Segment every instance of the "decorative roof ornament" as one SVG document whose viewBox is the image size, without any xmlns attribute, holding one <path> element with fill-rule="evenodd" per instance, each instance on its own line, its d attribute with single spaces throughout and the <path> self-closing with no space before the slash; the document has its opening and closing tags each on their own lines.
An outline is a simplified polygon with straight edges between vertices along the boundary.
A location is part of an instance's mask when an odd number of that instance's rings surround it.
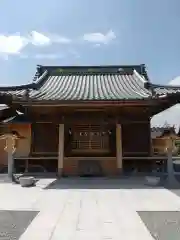
<svg viewBox="0 0 180 240">
<path fill-rule="evenodd" d="M 124 69 L 122 68 L 118 68 L 118 72 L 124 72 Z"/>
<path fill-rule="evenodd" d="M 57 71 L 59 73 L 61 73 L 65 71 L 61 68 L 58 68 Z"/>
<path fill-rule="evenodd" d="M 166 120 L 163 127 L 164 128 L 166 128 L 167 129 L 172 127 Z"/>
</svg>

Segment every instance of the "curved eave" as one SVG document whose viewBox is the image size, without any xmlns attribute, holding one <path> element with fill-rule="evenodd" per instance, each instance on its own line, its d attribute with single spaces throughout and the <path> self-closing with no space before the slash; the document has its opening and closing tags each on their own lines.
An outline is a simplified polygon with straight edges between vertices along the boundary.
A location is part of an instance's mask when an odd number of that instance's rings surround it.
<svg viewBox="0 0 180 240">
<path fill-rule="evenodd" d="M 0 92 L 5 92 L 18 91 L 32 89 L 36 89 L 37 87 L 35 83 L 30 83 L 30 84 L 15 86 L 9 86 L 5 87 L 7 86 L 3 87 L 0 87 Z"/>
<path fill-rule="evenodd" d="M 8 119 L 14 118 L 14 117 L 19 115 L 20 113 L 18 110 L 20 109 L 16 108 L 13 106 L 14 107 L 9 107 L 5 109 L 1 110 L 0 111 L 0 122 L 3 122 L 7 120 Z"/>
<path fill-rule="evenodd" d="M 0 104 L 6 104 L 7 105 L 11 103 L 15 100 L 21 100 L 21 98 L 17 96 L 15 96 L 9 93 L 4 92 L 2 93 L 1 91 L 0 96 Z"/>
<path fill-rule="evenodd" d="M 168 92 L 159 94 L 155 94 L 157 95 L 153 96 L 153 99 L 166 100 L 167 100 L 171 103 L 169 104 L 175 104 L 179 102 L 180 102 L 180 91 L 176 92 L 170 92 L 172 93 Z"/>
<path fill-rule="evenodd" d="M 146 84 L 148 89 L 152 89 L 151 90 L 153 93 L 154 98 L 155 96 L 159 97 L 163 97 L 179 95 L 180 91 L 180 86 L 175 86 L 163 85 L 148 83 Z"/>
<path fill-rule="evenodd" d="M 23 113 L 25 109 L 24 108 L 20 102 L 22 101 L 22 98 L 18 98 L 20 97 L 9 95 L 11 94 L 0 93 L 0 104 L 4 104 L 8 107 L 1 111 L 5 111 L 5 112 L 9 110 L 7 109 L 10 109 L 14 111 L 18 111 Z"/>
<path fill-rule="evenodd" d="M 174 86 L 170 85 L 166 85 L 158 84 L 149 83 L 149 85 L 153 88 L 161 88 L 174 89 L 180 89 L 180 85 L 172 85 Z"/>
<path fill-rule="evenodd" d="M 46 70 L 38 79 L 37 77 L 35 82 L 29 84 L 16 86 L 0 87 L 0 94 L 5 94 L 13 96 L 13 98 L 17 98 L 20 100 L 18 101 L 23 101 L 26 96 L 28 96 L 30 91 L 35 91 L 42 86 L 44 82 L 46 79 L 47 74 L 48 74 Z"/>
</svg>

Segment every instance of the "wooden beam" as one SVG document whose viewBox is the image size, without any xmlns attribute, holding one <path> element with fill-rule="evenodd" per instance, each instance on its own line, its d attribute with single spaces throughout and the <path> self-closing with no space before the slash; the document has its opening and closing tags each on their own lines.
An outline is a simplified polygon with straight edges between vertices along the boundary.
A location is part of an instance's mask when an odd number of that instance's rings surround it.
<svg viewBox="0 0 180 240">
<path fill-rule="evenodd" d="M 60 101 L 30 101 L 30 99 L 27 103 L 27 101 L 16 102 L 21 104 L 24 106 L 43 107 L 65 107 L 63 106 L 70 107 L 93 107 L 95 108 L 111 106 L 148 106 L 155 105 L 157 104 L 157 100 L 148 99 L 146 100 L 113 100 L 115 101 L 106 100 L 90 101 L 92 100 L 82 101 L 66 101 L 68 100 Z"/>
</svg>

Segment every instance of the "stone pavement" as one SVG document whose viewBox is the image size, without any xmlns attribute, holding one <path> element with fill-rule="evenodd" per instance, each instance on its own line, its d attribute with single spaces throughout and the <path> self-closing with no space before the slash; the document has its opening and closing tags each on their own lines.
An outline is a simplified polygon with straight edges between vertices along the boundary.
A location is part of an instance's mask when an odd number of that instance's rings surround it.
<svg viewBox="0 0 180 240">
<path fill-rule="evenodd" d="M 48 189 L 42 184 L 42 189 L 40 186 L 31 188 L 22 188 L 18 185 L 14 185 L 9 183 L 0 183 L 0 210 L 29 211 L 37 211 L 39 212 L 23 234 L 21 235 L 20 240 L 30 240 L 34 239 L 41 240 L 79 240 L 83 239 L 104 240 L 102 239 L 150 240 L 154 239 L 138 213 L 138 212 L 159 211 L 163 212 L 168 211 L 180 211 L 180 198 L 169 190 L 158 188 L 151 189 L 147 187 L 145 188 L 141 183 L 133 181 L 118 179 L 101 179 L 87 180 L 65 179 L 59 181 Z M 51 181 L 45 181 L 48 183 Z"/>
</svg>

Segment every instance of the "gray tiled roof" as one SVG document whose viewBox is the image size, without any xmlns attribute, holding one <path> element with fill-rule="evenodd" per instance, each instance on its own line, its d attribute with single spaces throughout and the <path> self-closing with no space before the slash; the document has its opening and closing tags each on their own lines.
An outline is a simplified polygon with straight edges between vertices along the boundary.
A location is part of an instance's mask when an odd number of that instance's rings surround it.
<svg viewBox="0 0 180 240">
<path fill-rule="evenodd" d="M 137 100 L 148 99 L 155 96 L 161 96 L 180 92 L 180 87 L 172 87 L 156 85 L 150 83 L 144 65 L 132 65 L 128 66 L 113 66 L 75 67 L 56 67 L 38 66 L 36 75 L 35 75 L 33 83 L 23 86 L 0 88 L 0 92 L 5 92 L 11 94 L 20 96 L 27 95 L 32 99 L 37 101 L 40 100 L 56 100 L 60 101 L 67 100 L 80 100 L 84 101 L 89 100 Z"/>
<path fill-rule="evenodd" d="M 151 93 L 143 86 L 145 81 L 135 70 L 132 74 L 120 73 L 111 73 L 101 74 L 100 72 L 96 74 L 81 74 L 71 75 L 61 74 L 57 76 L 53 75 L 48 76 L 44 84 L 40 87 L 38 91 L 33 91 L 30 93 L 30 97 L 37 98 L 40 100 L 110 100 L 133 99 L 141 99 L 150 97 Z"/>
</svg>

